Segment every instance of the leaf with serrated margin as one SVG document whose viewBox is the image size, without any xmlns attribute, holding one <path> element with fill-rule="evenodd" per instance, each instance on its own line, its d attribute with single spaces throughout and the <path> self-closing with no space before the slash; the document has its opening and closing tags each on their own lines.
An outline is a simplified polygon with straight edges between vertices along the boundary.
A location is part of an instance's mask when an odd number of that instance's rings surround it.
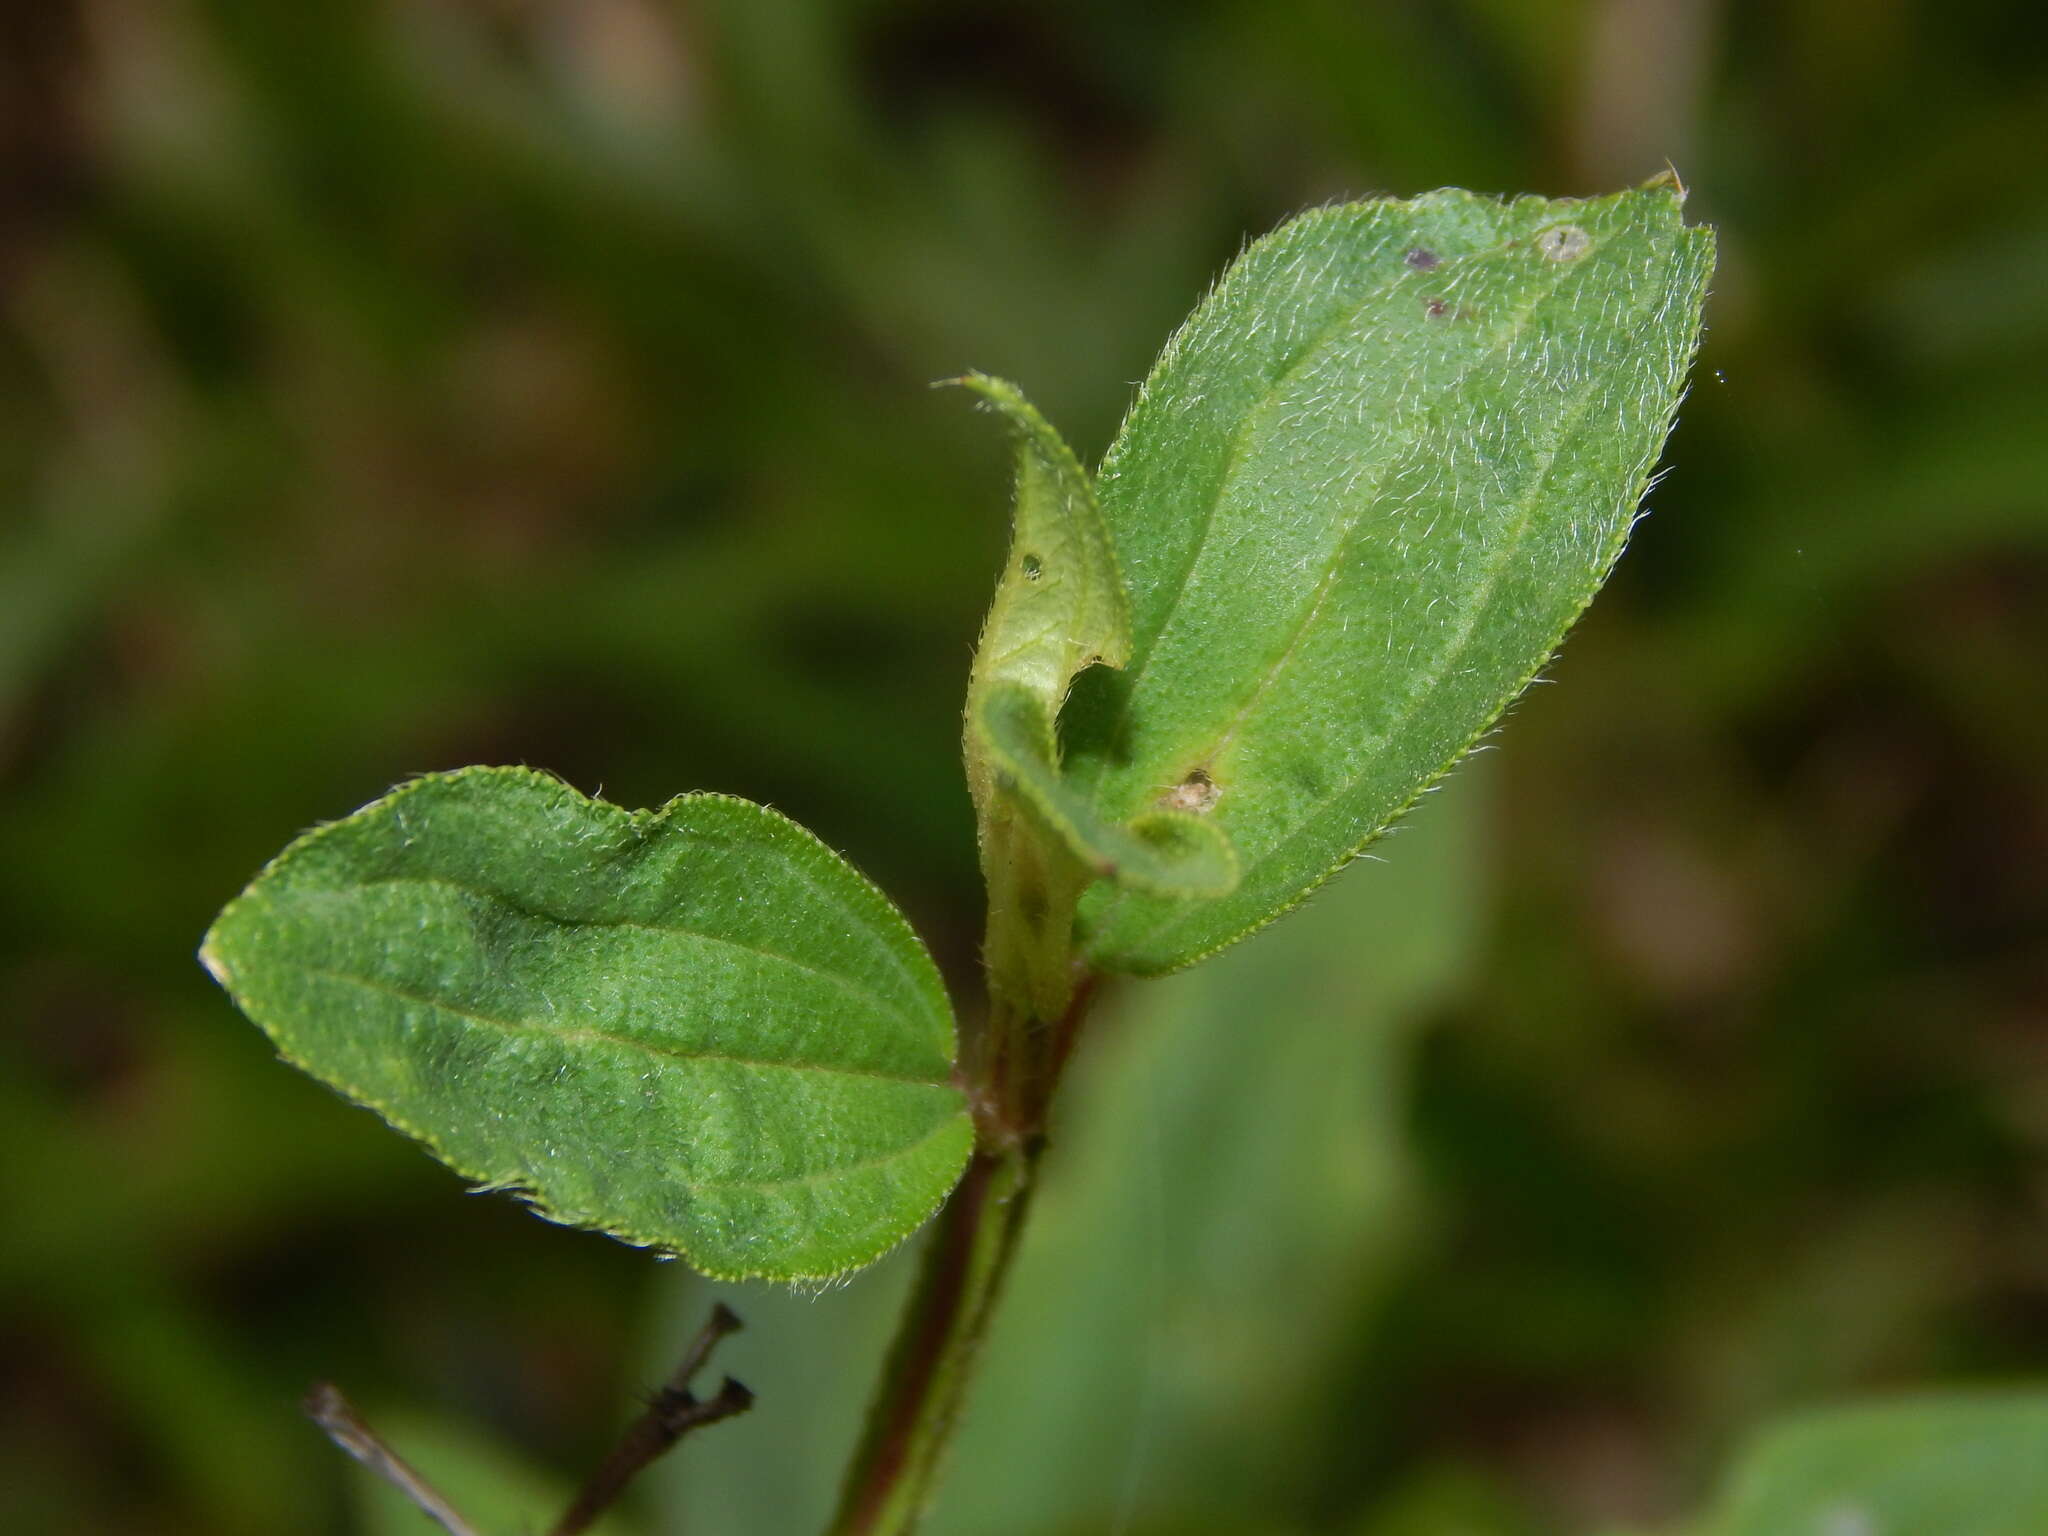
<svg viewBox="0 0 2048 1536">
<path fill-rule="evenodd" d="M 844 861 L 786 817 L 730 796 L 687 795 L 654 812 L 627 812 L 528 769 L 476 768 L 418 779 L 286 848 L 219 917 L 200 952 L 208 968 L 287 1058 L 416 1137 L 468 1179 L 525 1192 L 543 1216 L 677 1252 L 712 1276 L 824 1280 L 869 1263 L 917 1228 L 957 1181 L 974 1137 L 962 1094 L 952 1085 L 953 1020 L 935 967 L 897 910 Z"/>
<path fill-rule="evenodd" d="M 1013 790 L 1041 824 L 1094 874 L 1131 889 L 1178 898 L 1208 898 L 1228 893 L 1238 878 L 1232 849 L 1213 827 L 1191 812 L 1160 810 L 1142 813 L 1126 825 L 1101 821 L 1089 801 L 1061 777 L 1055 759 L 1054 728 L 1037 697 L 1019 684 L 997 683 L 982 692 L 977 723 L 1001 786 Z"/>
<path fill-rule="evenodd" d="M 1167 346 L 1098 474 L 1097 490 L 1131 600 L 1133 651 L 1123 674 L 1089 673 L 1066 708 L 1063 768 L 1110 823 L 1198 793 L 1237 852 L 1242 879 L 1230 896 L 1198 904 L 1097 887 L 1080 907 L 1081 950 L 1098 968 L 1153 974 L 1183 966 L 1273 920 L 1346 863 L 1466 751 L 1542 666 L 1619 555 L 1684 384 L 1713 253 L 1710 233 L 1683 226 L 1675 181 L 1590 201 L 1494 200 L 1459 191 L 1323 208 L 1250 245 Z"/>
</svg>

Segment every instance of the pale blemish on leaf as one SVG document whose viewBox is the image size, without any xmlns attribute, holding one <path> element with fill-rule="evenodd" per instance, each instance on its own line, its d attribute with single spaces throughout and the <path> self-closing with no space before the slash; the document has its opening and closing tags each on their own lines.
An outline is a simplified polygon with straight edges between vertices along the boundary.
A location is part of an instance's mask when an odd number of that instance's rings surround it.
<svg viewBox="0 0 2048 1536">
<path fill-rule="evenodd" d="M 1536 237 L 1537 250 L 1548 260 L 1559 262 L 1575 261 L 1587 254 L 1591 247 L 1591 236 L 1582 228 L 1576 225 L 1562 225 L 1544 231 Z"/>
</svg>

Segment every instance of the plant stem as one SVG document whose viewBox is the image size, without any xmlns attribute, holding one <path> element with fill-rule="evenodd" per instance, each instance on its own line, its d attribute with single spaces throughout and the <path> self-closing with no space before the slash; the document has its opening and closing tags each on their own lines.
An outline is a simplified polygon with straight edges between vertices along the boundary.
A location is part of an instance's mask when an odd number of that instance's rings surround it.
<svg viewBox="0 0 2048 1536">
<path fill-rule="evenodd" d="M 987 1030 L 988 1055 L 968 1054 L 983 1126 L 981 1143 L 927 1238 L 920 1270 L 887 1359 L 865 1433 L 849 1469 L 829 1536 L 910 1536 L 931 1500 L 984 1340 L 1021 1237 L 1044 1146 L 1044 1118 L 1094 988 L 1083 980 L 1061 1019 L 1048 1026 L 998 1008 Z"/>
<path fill-rule="evenodd" d="M 581 1536 L 607 1511 L 636 1476 L 691 1431 L 747 1411 L 753 1403 L 753 1393 L 728 1375 L 718 1393 L 710 1399 L 697 1399 L 689 1386 L 721 1339 L 744 1326 L 738 1316 L 720 1302 L 689 1349 L 680 1365 L 588 1480 L 551 1531 L 549 1536 Z"/>
<path fill-rule="evenodd" d="M 423 1515 L 441 1526 L 451 1536 L 475 1536 L 475 1529 L 418 1472 L 392 1451 L 361 1417 L 336 1386 L 322 1381 L 311 1389 L 302 1403 L 305 1412 L 341 1449 L 387 1481 L 413 1503 Z"/>
<path fill-rule="evenodd" d="M 865 1434 L 849 1470 L 830 1536 L 908 1536 L 926 1510 L 1028 1208 L 1036 1156 L 1020 1149 L 1007 1155 L 977 1151 L 929 1235 L 920 1273 L 891 1348 Z"/>
</svg>

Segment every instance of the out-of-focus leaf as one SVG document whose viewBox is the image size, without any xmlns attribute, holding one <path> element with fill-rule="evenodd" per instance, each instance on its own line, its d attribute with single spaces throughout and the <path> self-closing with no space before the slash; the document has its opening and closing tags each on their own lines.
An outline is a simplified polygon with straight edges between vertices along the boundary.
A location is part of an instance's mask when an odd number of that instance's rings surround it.
<svg viewBox="0 0 2048 1536">
<path fill-rule="evenodd" d="M 1928 1396 L 1820 1412 L 1767 1429 L 1741 1458 L 1719 1508 L 1702 1528 L 1701 1536 L 2035 1536 L 2048 1529 L 2048 1394 Z"/>
<path fill-rule="evenodd" d="M 870 1262 L 921 1224 L 957 1179 L 973 1137 L 960 1093 L 949 1082 L 954 1039 L 938 974 L 900 914 L 847 864 L 786 818 L 728 796 L 683 796 L 658 812 L 626 812 L 525 769 L 473 769 L 421 779 L 290 846 L 218 919 L 202 952 L 209 969 L 288 1057 L 417 1137 L 466 1177 L 528 1192 L 545 1216 L 679 1251 L 711 1274 L 827 1279 Z"/>
<path fill-rule="evenodd" d="M 1428 1466 L 1411 1475 L 1393 1495 L 1377 1502 L 1347 1536 L 1531 1536 L 1536 1527 L 1524 1509 L 1496 1481 L 1477 1468 L 1455 1465 Z"/>
<path fill-rule="evenodd" d="M 1683 225 L 1677 188 L 1666 182 L 1588 202 L 1499 201 L 1455 191 L 1330 208 L 1304 216 L 1250 247 L 1164 352 L 1103 466 L 1097 488 L 1131 595 L 1134 646 L 1128 669 L 1077 695 L 1068 713 L 1068 769 L 1109 821 L 1125 821 L 1194 782 L 1215 792 L 1213 819 L 1237 849 L 1243 879 L 1229 897 L 1195 904 L 1099 887 L 1083 901 L 1084 949 L 1104 968 L 1153 975 L 1191 962 L 1278 916 L 1352 857 L 1482 734 L 1544 662 L 1619 555 L 1683 385 L 1713 252 L 1711 235 Z"/>
</svg>

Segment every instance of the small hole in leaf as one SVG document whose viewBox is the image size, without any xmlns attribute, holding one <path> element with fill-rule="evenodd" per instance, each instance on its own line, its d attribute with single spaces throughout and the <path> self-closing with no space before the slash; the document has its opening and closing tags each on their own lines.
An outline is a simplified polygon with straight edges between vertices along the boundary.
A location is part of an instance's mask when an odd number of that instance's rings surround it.
<svg viewBox="0 0 2048 1536">
<path fill-rule="evenodd" d="M 1404 258 L 1409 267 L 1419 270 L 1427 270 L 1438 265 L 1441 258 L 1436 252 L 1427 248 L 1418 246 L 1407 251 Z"/>
<path fill-rule="evenodd" d="M 1565 225 L 1543 231 L 1536 238 L 1537 249 L 1547 259 L 1559 262 L 1571 261 L 1583 256 L 1591 247 L 1591 238 L 1585 230 L 1577 226 Z"/>
<path fill-rule="evenodd" d="M 1220 799 L 1222 792 L 1205 769 L 1196 768 L 1159 798 L 1162 808 L 1205 815 L 1213 810 Z"/>
<path fill-rule="evenodd" d="M 1036 581 L 1040 578 L 1043 568 L 1040 559 L 1034 554 L 1027 553 L 1022 558 L 1020 565 L 1023 576 L 1029 581 Z"/>
</svg>

